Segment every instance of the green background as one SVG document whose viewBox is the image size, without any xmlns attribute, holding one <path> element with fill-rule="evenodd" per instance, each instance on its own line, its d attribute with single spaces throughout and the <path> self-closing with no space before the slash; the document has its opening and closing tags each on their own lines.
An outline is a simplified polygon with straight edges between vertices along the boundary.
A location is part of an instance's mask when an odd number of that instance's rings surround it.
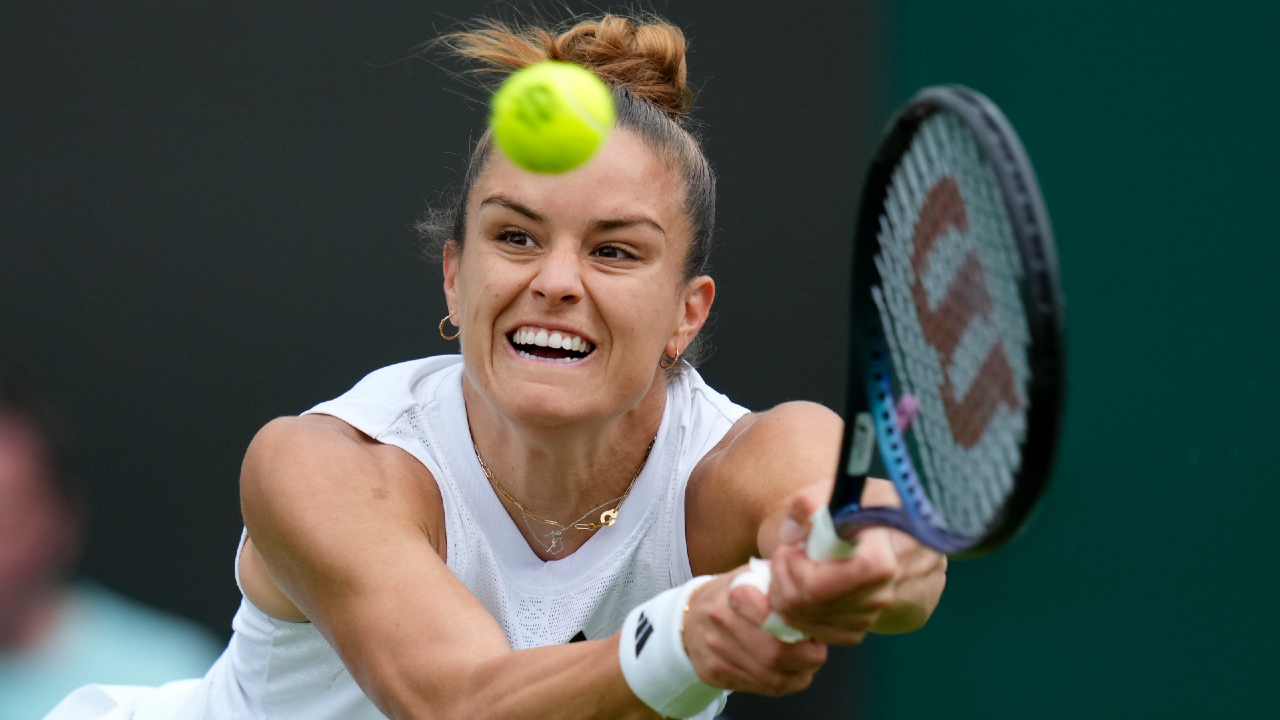
<svg viewBox="0 0 1280 720">
<path fill-rule="evenodd" d="M 888 3 L 885 24 L 891 106 L 902 103 L 920 86 L 957 82 L 982 90 L 1001 106 L 1020 133 L 1036 167 L 1057 234 L 1068 307 L 1070 381 L 1065 428 L 1053 483 L 1025 534 L 993 557 L 952 564 L 945 599 L 927 628 L 911 636 L 873 639 L 868 645 L 868 715 L 879 718 L 1275 717 L 1280 711 L 1276 562 L 1270 549 L 1276 523 L 1275 406 L 1280 397 L 1274 369 L 1280 357 L 1276 193 L 1280 4 L 1256 2 L 936 2 Z"/>
<path fill-rule="evenodd" d="M 1036 164 L 1058 238 L 1068 304 L 1070 384 L 1065 431 L 1054 481 L 1026 534 L 991 558 L 953 564 L 944 603 L 924 630 L 835 654 L 810 691 L 778 701 L 735 695 L 729 718 L 913 718 L 1277 717 L 1276 566 L 1264 538 L 1275 525 L 1278 479 L 1273 466 L 1280 297 L 1275 229 L 1280 11 L 1263 2 L 995 2 L 859 0 L 653 0 L 691 39 L 689 62 L 707 152 L 719 175 L 714 354 L 701 369 L 710 384 L 748 408 L 805 398 L 843 409 L 849 250 L 857 190 L 880 124 L 920 86 L 961 81 L 986 93 L 1006 111 Z M 80 573 L 227 635 L 239 596 L 230 570 L 241 528 L 236 479 L 245 445 L 263 423 L 340 394 L 374 367 L 454 349 L 435 334 L 444 306 L 437 269 L 417 260 L 411 222 L 459 176 L 462 156 L 486 116 L 485 96 L 430 61 L 402 61 L 419 44 L 464 18 L 527 7 L 484 0 L 308 0 L 0 2 L 0 363 L 26 368 L 66 411 L 89 492 L 91 526 Z"/>
</svg>

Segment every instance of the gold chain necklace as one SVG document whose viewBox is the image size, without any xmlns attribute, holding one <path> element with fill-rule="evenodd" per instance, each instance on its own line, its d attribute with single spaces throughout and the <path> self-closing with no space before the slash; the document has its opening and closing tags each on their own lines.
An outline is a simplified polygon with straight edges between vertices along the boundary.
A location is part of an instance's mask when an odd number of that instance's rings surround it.
<svg viewBox="0 0 1280 720">
<path fill-rule="evenodd" d="M 521 511 L 526 526 L 536 541 L 550 554 L 555 555 L 564 550 L 562 535 L 569 530 L 579 530 L 588 531 L 607 526 L 611 526 L 616 522 L 621 505 L 628 496 L 645 465 L 657 437 L 649 443 L 644 457 L 623 494 L 613 499 L 594 507 L 575 521 L 565 524 L 547 518 L 527 510 L 519 501 L 497 482 L 473 441 L 473 450 L 485 476 L 497 492 Z M 556 528 L 545 536 L 551 539 L 549 543 L 542 539 L 529 523 L 530 519 Z M 598 522 L 582 522 L 598 510 L 609 506 L 613 507 L 601 513 Z"/>
</svg>

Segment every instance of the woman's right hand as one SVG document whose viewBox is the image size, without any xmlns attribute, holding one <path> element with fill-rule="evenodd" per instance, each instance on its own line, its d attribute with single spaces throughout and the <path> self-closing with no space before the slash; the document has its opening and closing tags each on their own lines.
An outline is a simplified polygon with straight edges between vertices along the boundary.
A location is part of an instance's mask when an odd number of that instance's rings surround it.
<svg viewBox="0 0 1280 720">
<path fill-rule="evenodd" d="M 746 567 L 718 577 L 695 591 L 684 619 L 685 648 L 700 678 L 714 687 L 777 697 L 808 688 L 814 674 L 828 658 L 826 644 L 813 640 L 786 644 L 760 628 L 771 609 L 763 595 L 751 588 L 741 587 L 730 590 L 731 580 Z"/>
</svg>

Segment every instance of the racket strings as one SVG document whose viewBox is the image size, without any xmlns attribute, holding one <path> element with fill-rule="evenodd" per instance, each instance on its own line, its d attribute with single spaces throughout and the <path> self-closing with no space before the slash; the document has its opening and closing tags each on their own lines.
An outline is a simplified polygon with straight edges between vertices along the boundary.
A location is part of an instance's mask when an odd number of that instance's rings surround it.
<svg viewBox="0 0 1280 720">
<path fill-rule="evenodd" d="M 882 282 L 876 297 L 898 394 L 910 393 L 918 399 L 921 411 L 909 435 L 921 487 L 936 511 L 935 522 L 954 533 L 977 538 L 999 513 L 1021 463 L 1020 448 L 1026 427 L 1029 333 L 1018 289 L 1021 268 L 1012 227 L 994 174 L 965 125 L 944 111 L 924 120 L 890 180 L 880 224 L 880 252 L 874 260 Z"/>
</svg>

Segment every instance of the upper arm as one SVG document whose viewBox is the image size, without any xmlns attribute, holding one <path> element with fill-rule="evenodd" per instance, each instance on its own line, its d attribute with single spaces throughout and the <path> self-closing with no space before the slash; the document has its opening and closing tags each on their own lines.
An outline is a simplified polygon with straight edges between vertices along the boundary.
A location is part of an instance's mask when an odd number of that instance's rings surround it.
<svg viewBox="0 0 1280 720">
<path fill-rule="evenodd" d="M 422 493 L 423 483 L 433 482 L 427 470 L 400 451 L 391 452 L 331 418 L 304 417 L 276 420 L 263 429 L 251 444 L 242 469 L 241 498 L 245 522 L 255 546 L 277 586 L 329 640 L 364 691 L 388 716 L 430 716 L 430 709 L 466 687 L 465 673 L 482 661 L 511 651 L 503 634 L 486 610 L 448 570 L 433 544 L 431 510 Z"/>
<path fill-rule="evenodd" d="M 722 442 L 705 457 L 691 477 L 686 497 L 686 537 L 694 573 L 722 572 L 742 564 L 752 555 L 768 556 L 775 547 L 778 527 L 787 515 L 793 497 L 802 490 L 825 503 L 832 489 L 844 424 L 837 414 L 816 403 L 792 402 L 740 419 Z"/>
</svg>

